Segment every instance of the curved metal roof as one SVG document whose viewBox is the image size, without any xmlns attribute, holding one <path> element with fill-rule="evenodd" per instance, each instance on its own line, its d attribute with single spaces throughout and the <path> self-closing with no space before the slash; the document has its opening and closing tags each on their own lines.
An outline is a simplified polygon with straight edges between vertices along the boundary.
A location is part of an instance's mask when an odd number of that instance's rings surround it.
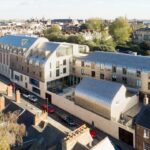
<svg viewBox="0 0 150 150">
<path fill-rule="evenodd" d="M 108 81 L 104 80 L 98 80 L 91 78 L 84 78 L 76 88 L 75 91 L 75 103 L 82 107 L 94 112 L 95 113 L 96 113 L 103 116 L 104 117 L 110 119 L 111 115 L 111 107 L 115 96 L 119 90 L 123 85 L 121 84 Z"/>
<path fill-rule="evenodd" d="M 60 45 L 59 43 L 51 42 L 43 42 L 45 43 L 41 43 L 37 45 L 37 48 L 41 50 L 46 50 L 52 52 L 56 50 Z"/>
<path fill-rule="evenodd" d="M 0 38 L 0 43 L 3 44 L 4 44 L 16 47 L 23 48 L 27 48 L 27 49 L 31 47 L 33 44 L 38 38 L 39 37 L 35 37 L 24 35 L 7 35 Z"/>
<path fill-rule="evenodd" d="M 121 66 L 121 67 L 125 67 L 133 69 L 141 70 L 150 71 L 150 57 L 146 56 L 136 56 L 128 54 L 119 53 L 105 52 L 100 52 L 96 51 L 98 52 L 94 52 L 90 54 L 85 57 L 81 58 L 82 60 L 89 62 L 94 62 L 100 64 L 104 64 L 108 65 L 106 64 Z"/>
</svg>

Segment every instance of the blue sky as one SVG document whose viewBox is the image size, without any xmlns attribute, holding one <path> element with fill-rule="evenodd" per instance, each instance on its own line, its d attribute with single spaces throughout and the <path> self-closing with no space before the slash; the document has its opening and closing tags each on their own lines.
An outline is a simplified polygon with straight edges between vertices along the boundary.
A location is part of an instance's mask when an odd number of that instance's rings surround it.
<svg viewBox="0 0 150 150">
<path fill-rule="evenodd" d="M 42 18 L 40 17 L 53 18 L 86 18 L 97 17 L 109 19 L 115 18 L 119 16 L 127 16 L 127 18 L 131 19 L 135 18 L 140 19 L 150 19 L 150 0 L 0 0 L 0 19 L 15 19 L 13 18 L 23 19 L 35 17 Z"/>
</svg>

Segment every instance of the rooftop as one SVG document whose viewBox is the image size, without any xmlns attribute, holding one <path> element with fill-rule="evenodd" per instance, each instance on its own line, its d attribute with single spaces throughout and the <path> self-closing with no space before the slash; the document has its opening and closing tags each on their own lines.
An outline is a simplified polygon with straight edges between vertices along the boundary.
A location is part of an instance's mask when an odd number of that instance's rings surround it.
<svg viewBox="0 0 150 150">
<path fill-rule="evenodd" d="M 86 56 L 81 58 L 81 60 L 84 60 L 86 62 L 94 62 L 98 64 L 111 65 L 116 65 L 122 67 L 126 67 L 130 69 L 135 69 L 147 71 L 150 71 L 150 57 L 146 56 L 138 56 L 127 54 L 119 53 L 105 52 L 101 52 L 95 51 L 97 52 L 94 52 Z"/>
<path fill-rule="evenodd" d="M 150 129 L 150 116 L 149 118 L 150 114 L 150 104 L 148 105 L 144 105 L 137 116 L 135 120 L 135 123 L 140 125 L 146 128 Z"/>
<path fill-rule="evenodd" d="M 0 44 L 4 44 L 20 48 L 27 48 L 27 49 L 31 47 L 33 44 L 38 38 L 39 37 L 24 35 L 7 35 L 0 38 Z"/>
</svg>

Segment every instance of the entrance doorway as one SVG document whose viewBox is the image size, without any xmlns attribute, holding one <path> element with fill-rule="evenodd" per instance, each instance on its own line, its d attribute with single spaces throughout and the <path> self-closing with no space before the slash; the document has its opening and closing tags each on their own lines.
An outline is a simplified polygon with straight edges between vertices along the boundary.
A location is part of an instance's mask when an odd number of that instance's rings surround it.
<svg viewBox="0 0 150 150">
<path fill-rule="evenodd" d="M 50 103 L 52 103 L 51 95 L 47 93 L 45 95 L 46 99 L 48 99 L 48 103 L 52 104 Z"/>
<path fill-rule="evenodd" d="M 129 145 L 133 146 L 133 134 L 121 128 L 119 128 L 119 139 L 124 142 L 128 144 Z"/>
</svg>

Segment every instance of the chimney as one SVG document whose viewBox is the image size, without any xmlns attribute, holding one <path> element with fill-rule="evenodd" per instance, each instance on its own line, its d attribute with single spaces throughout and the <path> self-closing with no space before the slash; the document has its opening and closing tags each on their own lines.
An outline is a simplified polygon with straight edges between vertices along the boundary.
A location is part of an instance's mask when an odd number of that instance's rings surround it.
<svg viewBox="0 0 150 150">
<path fill-rule="evenodd" d="M 5 100 L 4 96 L 0 96 L 0 113 L 3 109 L 4 111 L 5 105 Z"/>
<path fill-rule="evenodd" d="M 144 96 L 143 103 L 144 101 L 144 105 L 148 105 L 149 104 L 149 100 L 147 96 L 147 94 L 145 94 Z"/>
<path fill-rule="evenodd" d="M 20 103 L 20 91 L 18 89 L 16 92 L 15 99 L 17 103 Z"/>
<path fill-rule="evenodd" d="M 13 90 L 11 85 L 10 84 L 7 88 L 7 95 L 8 97 L 12 97 L 13 95 Z"/>
</svg>

